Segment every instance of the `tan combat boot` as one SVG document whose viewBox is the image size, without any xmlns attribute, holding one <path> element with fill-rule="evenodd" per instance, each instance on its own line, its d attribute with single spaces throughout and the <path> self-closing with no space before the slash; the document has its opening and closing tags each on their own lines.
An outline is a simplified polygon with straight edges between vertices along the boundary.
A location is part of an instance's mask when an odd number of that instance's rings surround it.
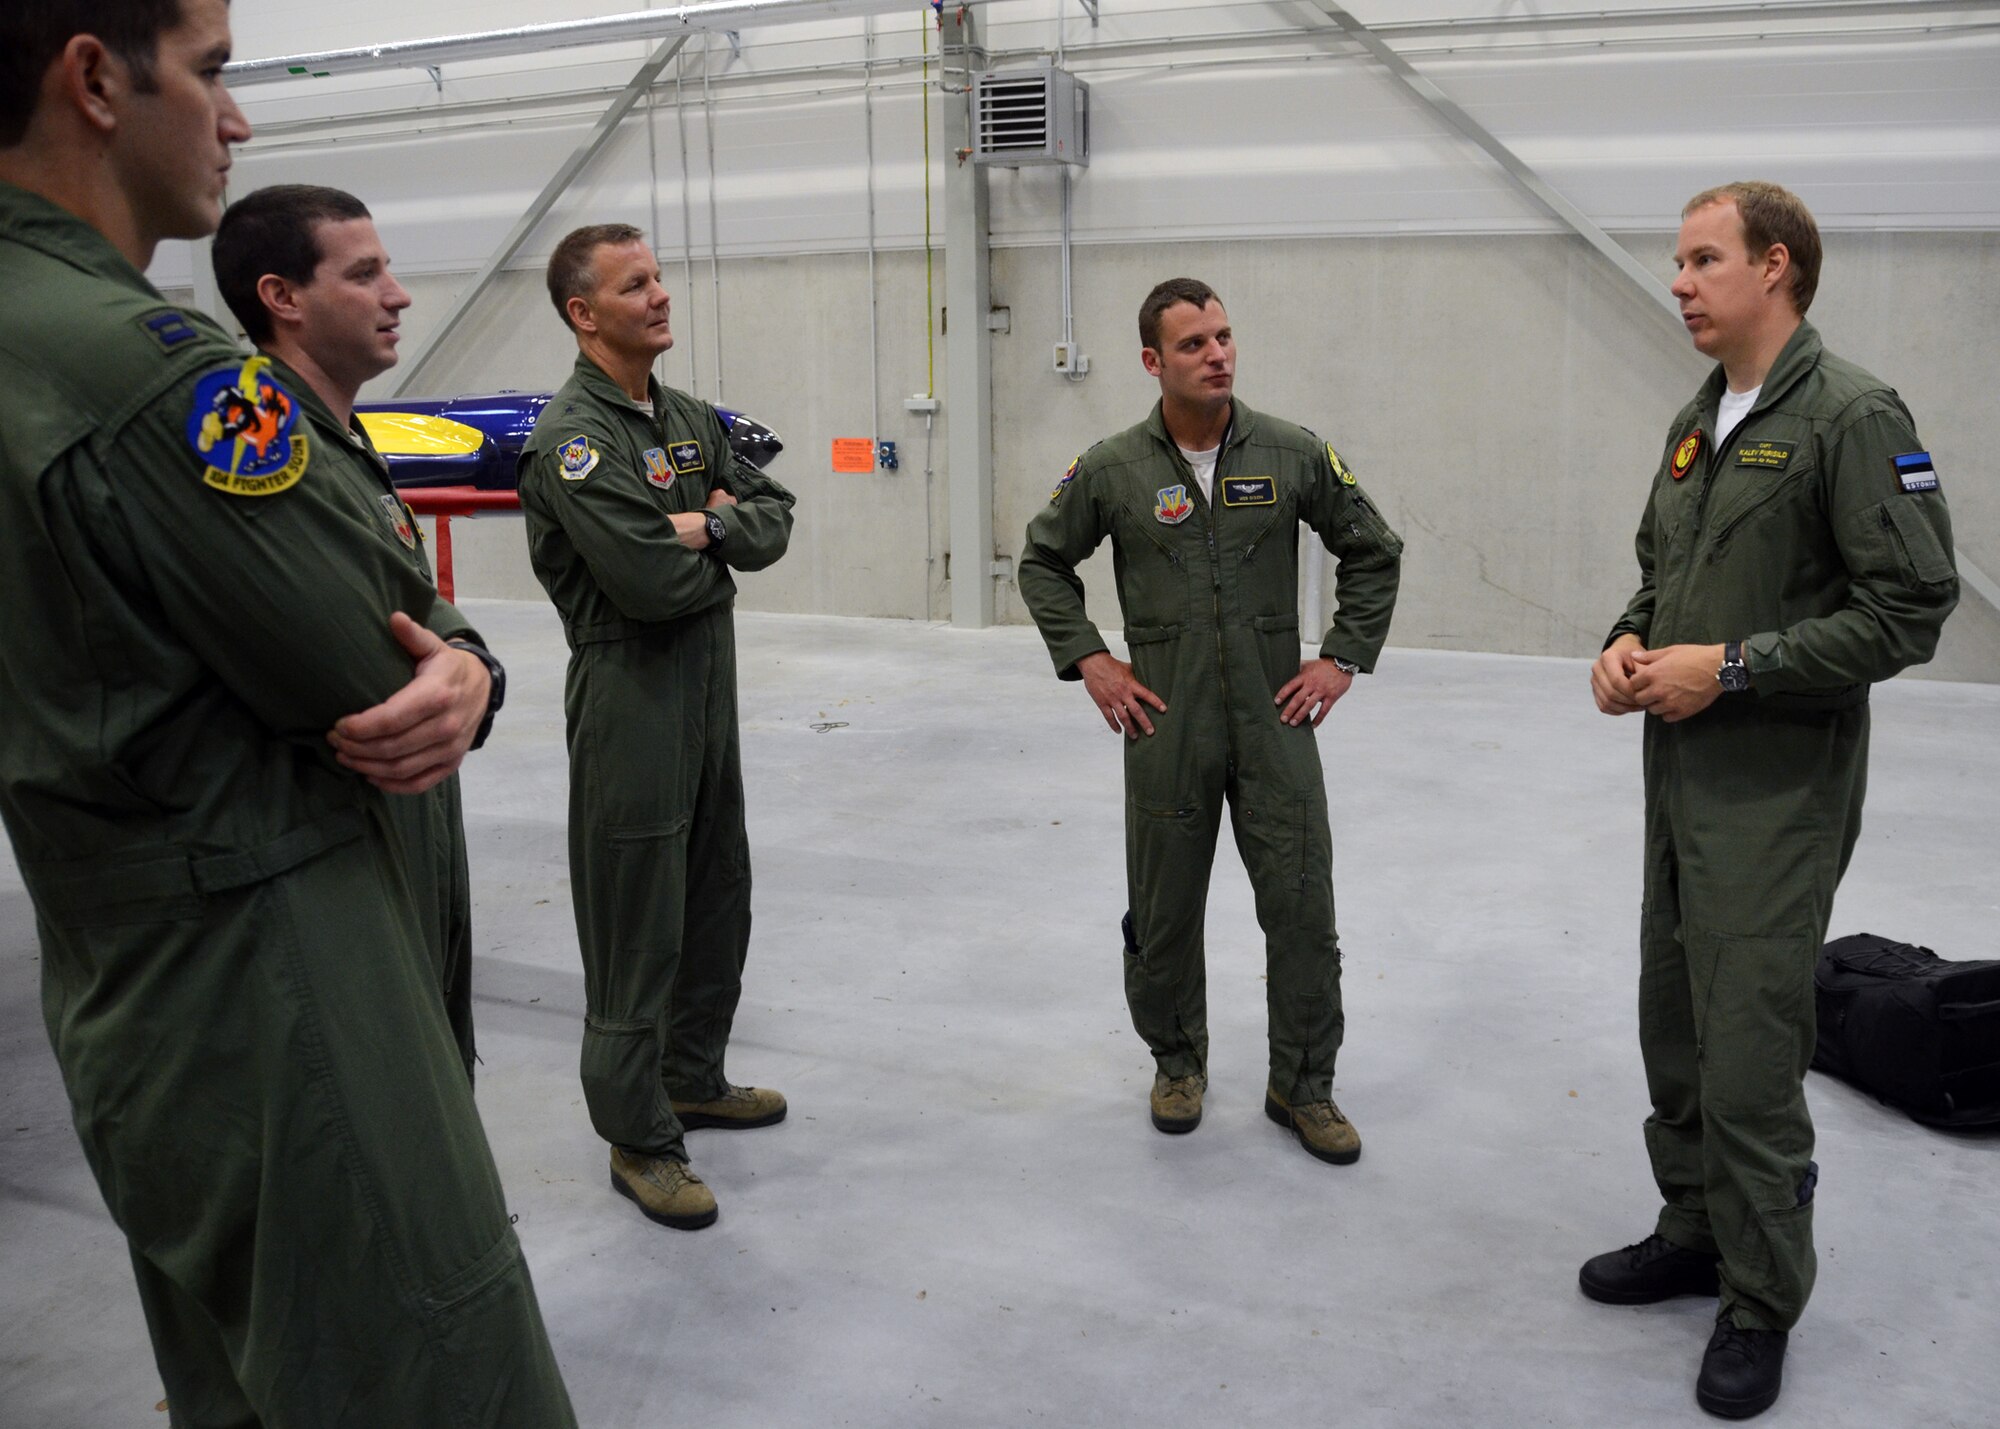
<svg viewBox="0 0 2000 1429">
<path fill-rule="evenodd" d="M 684 1161 L 630 1154 L 614 1146 L 610 1153 L 611 1187 L 636 1203 L 648 1219 L 673 1229 L 694 1230 L 711 1225 L 718 1217 L 718 1206 L 712 1193 Z"/>
<path fill-rule="evenodd" d="M 1151 1120 L 1156 1129 L 1167 1134 L 1181 1134 L 1190 1132 L 1198 1126 L 1202 1115 L 1202 1100 L 1206 1085 L 1206 1077 L 1198 1074 L 1170 1078 L 1163 1073 L 1156 1073 L 1150 1100 Z"/>
<path fill-rule="evenodd" d="M 789 1110 L 785 1098 L 775 1090 L 728 1085 L 722 1095 L 711 1099 L 697 1101 L 671 1100 L 672 1109 L 685 1130 L 706 1128 L 747 1129 L 766 1126 L 782 1121 Z"/>
<path fill-rule="evenodd" d="M 1349 1164 L 1358 1160 L 1361 1150 L 1360 1136 L 1331 1099 L 1289 1105 L 1273 1088 L 1267 1088 L 1265 1111 L 1271 1120 L 1294 1131 L 1301 1145 L 1314 1157 L 1335 1164 Z"/>
</svg>

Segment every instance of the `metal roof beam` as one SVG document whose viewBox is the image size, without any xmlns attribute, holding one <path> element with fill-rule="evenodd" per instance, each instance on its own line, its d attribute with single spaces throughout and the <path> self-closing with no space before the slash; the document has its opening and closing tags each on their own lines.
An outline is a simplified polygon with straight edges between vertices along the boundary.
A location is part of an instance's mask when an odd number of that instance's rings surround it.
<svg viewBox="0 0 2000 1429">
<path fill-rule="evenodd" d="M 408 360 L 402 364 L 391 395 L 400 396 L 414 387 L 432 358 L 582 170 L 600 152 L 627 115 L 690 38 L 686 32 L 662 43 L 600 117 L 589 136 L 562 164 L 464 290 L 458 296 L 441 322 L 428 334 Z M 657 244 L 659 235 L 649 235 Z"/>
<path fill-rule="evenodd" d="M 1331 0 L 1308 0 L 1312 7 L 1326 16 L 1338 29 L 1362 46 L 1397 79 L 1448 124 L 1491 156 L 1518 186 L 1539 205 L 1588 242 L 1649 299 L 1680 323 L 1679 304 L 1660 280 L 1493 134 L 1400 56 L 1386 41 Z"/>
<path fill-rule="evenodd" d="M 567 48 L 637 41 L 652 41 L 700 30 L 728 31 L 761 24 L 847 18 L 911 8 L 909 0 L 706 0 L 702 3 L 581 20 L 557 22 L 378 45 L 240 61 L 225 66 L 225 80 L 232 88 L 290 79 L 323 78 L 402 68 L 432 69 L 449 62 L 490 59 Z"/>
</svg>

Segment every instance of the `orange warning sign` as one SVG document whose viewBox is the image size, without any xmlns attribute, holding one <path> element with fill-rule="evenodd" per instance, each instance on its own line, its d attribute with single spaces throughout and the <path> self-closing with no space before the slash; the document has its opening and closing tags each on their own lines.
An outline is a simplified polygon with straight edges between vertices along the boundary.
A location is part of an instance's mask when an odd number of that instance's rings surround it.
<svg viewBox="0 0 2000 1429">
<path fill-rule="evenodd" d="M 832 438 L 831 449 L 831 464 L 833 472 L 864 474 L 873 472 L 876 464 L 874 442 L 868 438 Z"/>
</svg>

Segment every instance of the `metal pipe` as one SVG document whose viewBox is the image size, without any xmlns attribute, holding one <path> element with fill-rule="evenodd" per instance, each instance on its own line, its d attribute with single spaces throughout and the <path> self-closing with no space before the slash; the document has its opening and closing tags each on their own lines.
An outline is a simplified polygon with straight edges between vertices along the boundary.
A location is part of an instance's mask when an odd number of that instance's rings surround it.
<svg viewBox="0 0 2000 1429">
<path fill-rule="evenodd" d="M 712 329 L 715 343 L 714 372 L 717 403 L 724 401 L 724 350 L 720 312 L 721 302 L 717 202 L 717 182 L 714 138 L 715 112 L 709 84 L 711 34 L 704 34 L 702 81 L 704 105 L 704 125 L 707 153 L 708 183 L 708 209 L 712 295 Z"/>
<path fill-rule="evenodd" d="M 1062 341 L 1067 350 L 1073 343 L 1072 260 L 1071 250 L 1072 230 L 1072 205 L 1070 164 L 1060 164 L 1061 256 Z"/>
<path fill-rule="evenodd" d="M 868 277 L 870 330 L 871 440 L 880 458 L 880 372 L 878 330 L 879 322 L 877 276 L 877 218 L 872 87 L 865 78 L 863 93 L 865 133 L 865 167 L 867 202 Z M 875 27 L 872 15 L 864 21 L 865 51 L 871 67 L 875 48 Z M 872 67 L 867 77 L 872 80 Z"/>
<path fill-rule="evenodd" d="M 232 87 L 299 78 L 322 78 L 401 68 L 433 68 L 448 62 L 497 58 L 559 49 L 658 39 L 694 31 L 735 30 L 751 25 L 848 18 L 906 8 L 909 0 L 707 0 L 703 3 L 582 20 L 557 22 L 235 62 L 225 67 L 225 81 Z"/>
<path fill-rule="evenodd" d="M 689 345 L 688 350 L 690 395 L 700 397 L 697 332 L 691 308 L 693 291 L 692 260 L 691 181 L 686 132 L 683 69 L 683 60 L 677 60 L 675 77 L 677 123 L 679 138 L 682 184 L 683 242 L 683 292 L 690 305 L 688 327 Z"/>
</svg>

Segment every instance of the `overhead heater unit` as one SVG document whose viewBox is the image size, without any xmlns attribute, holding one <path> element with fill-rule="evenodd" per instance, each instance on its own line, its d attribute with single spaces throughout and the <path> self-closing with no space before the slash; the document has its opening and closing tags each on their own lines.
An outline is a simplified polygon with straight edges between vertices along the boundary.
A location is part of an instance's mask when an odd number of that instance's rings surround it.
<svg viewBox="0 0 2000 1429">
<path fill-rule="evenodd" d="M 1067 72 L 1049 65 L 1023 69 L 987 71 L 976 75 L 973 93 L 973 158 L 976 163 L 1009 166 L 1088 163 L 1088 85 Z"/>
</svg>

